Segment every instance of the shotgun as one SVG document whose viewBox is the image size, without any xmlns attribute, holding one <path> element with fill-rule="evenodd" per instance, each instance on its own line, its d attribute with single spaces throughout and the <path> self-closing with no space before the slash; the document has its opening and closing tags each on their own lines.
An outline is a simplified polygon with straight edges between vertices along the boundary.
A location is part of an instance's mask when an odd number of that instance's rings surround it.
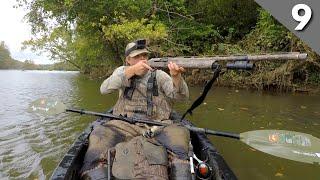
<svg viewBox="0 0 320 180">
<path fill-rule="evenodd" d="M 253 68 L 252 62 L 266 60 L 303 60 L 307 59 L 307 53 L 291 52 L 290 53 L 272 54 L 250 55 L 241 55 L 223 56 L 201 57 L 171 57 L 155 58 L 149 59 L 148 63 L 151 67 L 158 68 L 167 68 L 167 66 L 170 61 L 176 63 L 176 64 L 185 68 L 198 69 L 208 69 L 213 67 L 213 64 L 219 61 L 234 61 L 226 65 L 227 69 L 248 69 L 248 70 Z"/>
</svg>

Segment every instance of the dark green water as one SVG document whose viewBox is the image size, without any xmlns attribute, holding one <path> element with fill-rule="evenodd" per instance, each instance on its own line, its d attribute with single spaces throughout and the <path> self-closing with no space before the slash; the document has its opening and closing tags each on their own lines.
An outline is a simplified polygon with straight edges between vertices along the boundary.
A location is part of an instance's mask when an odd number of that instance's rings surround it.
<svg viewBox="0 0 320 180">
<path fill-rule="evenodd" d="M 41 97 L 54 97 L 60 99 L 70 107 L 81 108 L 97 111 L 103 111 L 114 104 L 117 98 L 117 93 L 103 96 L 99 92 L 100 81 L 90 81 L 77 73 L 71 72 L 33 71 L 0 71 L 0 163 L 0 179 L 48 179 L 52 173 L 55 167 L 76 138 L 89 123 L 95 119 L 94 117 L 82 116 L 75 114 L 61 114 L 57 116 L 48 118 L 42 118 L 36 115 L 28 113 L 26 110 L 30 102 Z M 197 109 L 191 119 L 196 125 L 213 129 L 239 133 L 251 130 L 264 129 L 281 129 L 304 132 L 320 138 L 320 95 L 278 94 L 264 93 L 222 88 L 218 88 L 209 92 L 206 103 Z M 239 179 L 320 179 L 320 167 L 279 158 L 256 151 L 236 140 L 219 137 L 209 137 L 223 155 L 225 159 Z M 195 99 L 201 91 L 200 87 L 190 88 L 191 100 Z M 191 103 L 175 105 L 178 111 L 183 112 Z"/>
</svg>

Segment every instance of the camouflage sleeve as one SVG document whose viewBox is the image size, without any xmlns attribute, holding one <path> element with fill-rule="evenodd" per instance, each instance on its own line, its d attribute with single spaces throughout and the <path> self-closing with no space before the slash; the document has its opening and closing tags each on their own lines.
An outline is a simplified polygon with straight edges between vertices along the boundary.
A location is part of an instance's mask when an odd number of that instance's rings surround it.
<svg viewBox="0 0 320 180">
<path fill-rule="evenodd" d="M 125 66 L 120 66 L 122 67 L 119 67 L 114 71 L 112 75 L 105 80 L 104 81 L 101 85 L 100 90 L 101 94 L 106 94 L 114 92 L 116 90 L 126 87 L 128 87 L 130 84 L 129 80 L 125 77 Z"/>
<path fill-rule="evenodd" d="M 157 73 L 157 79 L 159 83 L 161 89 L 168 98 L 175 100 L 188 100 L 189 96 L 189 91 L 188 87 L 186 83 L 183 79 L 181 79 L 179 87 L 175 87 L 173 84 L 172 78 L 166 73 L 164 71 L 158 70 Z"/>
</svg>

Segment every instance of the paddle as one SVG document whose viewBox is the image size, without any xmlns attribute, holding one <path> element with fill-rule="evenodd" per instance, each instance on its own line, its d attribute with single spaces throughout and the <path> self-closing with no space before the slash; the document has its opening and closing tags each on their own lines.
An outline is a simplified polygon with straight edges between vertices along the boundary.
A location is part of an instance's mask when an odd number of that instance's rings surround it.
<svg viewBox="0 0 320 180">
<path fill-rule="evenodd" d="M 306 163 L 315 164 L 320 164 L 320 139 L 308 134 L 298 132 L 282 130 L 260 130 L 250 131 L 238 134 L 218 131 L 211 130 L 203 128 L 194 127 L 189 125 L 185 125 L 185 127 L 194 132 L 201 132 L 207 134 L 226 137 L 238 139 L 253 148 L 266 153 L 272 155 L 283 158 Z M 131 118 L 123 116 L 118 116 L 108 113 L 101 113 L 90 111 L 81 110 L 75 109 L 71 109 L 67 108 L 64 104 L 56 100 L 43 98 L 35 101 L 29 106 L 28 111 L 32 113 L 38 113 L 47 116 L 53 115 L 65 112 L 74 112 L 82 114 L 95 115 L 95 116 L 104 117 L 121 120 L 131 123 L 145 123 L 151 125 L 166 126 L 167 124 L 146 119 Z"/>
</svg>

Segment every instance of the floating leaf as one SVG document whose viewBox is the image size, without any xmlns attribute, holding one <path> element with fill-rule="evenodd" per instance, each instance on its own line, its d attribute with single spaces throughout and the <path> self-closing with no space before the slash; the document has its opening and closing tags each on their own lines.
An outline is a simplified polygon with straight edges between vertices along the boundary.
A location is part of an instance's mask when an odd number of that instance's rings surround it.
<svg viewBox="0 0 320 180">
<path fill-rule="evenodd" d="M 245 107 L 240 107 L 240 110 L 248 111 L 249 109 Z"/>
<path fill-rule="evenodd" d="M 300 108 L 302 109 L 306 109 L 308 107 L 301 105 Z"/>
<path fill-rule="evenodd" d="M 277 177 L 283 177 L 283 174 L 279 172 L 274 175 Z"/>
</svg>

